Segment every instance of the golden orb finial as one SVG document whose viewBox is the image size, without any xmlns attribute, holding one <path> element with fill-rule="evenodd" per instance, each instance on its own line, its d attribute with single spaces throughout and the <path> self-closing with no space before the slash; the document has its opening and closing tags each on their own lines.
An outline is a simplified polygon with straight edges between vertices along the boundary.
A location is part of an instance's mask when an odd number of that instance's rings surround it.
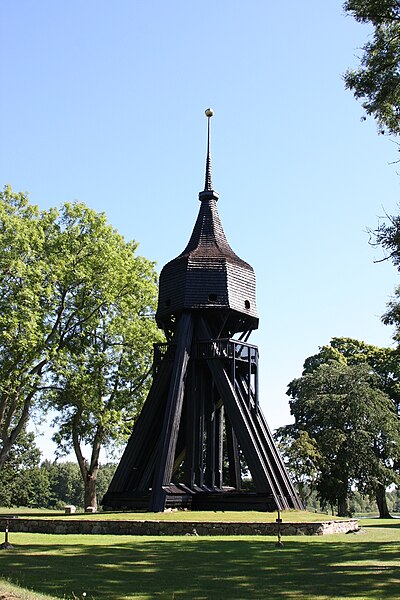
<svg viewBox="0 0 400 600">
<path fill-rule="evenodd" d="M 210 108 L 207 108 L 205 111 L 205 115 L 208 117 L 210 117 L 214 116 L 214 110 Z"/>
</svg>

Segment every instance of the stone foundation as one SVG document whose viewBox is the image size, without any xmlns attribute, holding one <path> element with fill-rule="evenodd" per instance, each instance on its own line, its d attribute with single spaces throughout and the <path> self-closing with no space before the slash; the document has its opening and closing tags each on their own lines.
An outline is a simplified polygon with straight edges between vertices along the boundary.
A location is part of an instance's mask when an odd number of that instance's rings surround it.
<svg viewBox="0 0 400 600">
<path fill-rule="evenodd" d="M 153 536 L 162 535 L 174 536 L 181 535 L 221 536 L 252 535 L 277 536 L 277 523 L 233 522 L 203 522 L 122 520 L 64 519 L 38 519 L 21 517 L 17 519 L 9 518 L 9 527 L 10 533 L 15 532 L 57 534 L 85 534 Z M 357 519 L 329 520 L 321 522 L 281 522 L 281 536 L 298 535 L 322 535 L 357 531 L 359 527 Z M 0 517 L 0 530 L 5 531 L 6 518 Z"/>
</svg>

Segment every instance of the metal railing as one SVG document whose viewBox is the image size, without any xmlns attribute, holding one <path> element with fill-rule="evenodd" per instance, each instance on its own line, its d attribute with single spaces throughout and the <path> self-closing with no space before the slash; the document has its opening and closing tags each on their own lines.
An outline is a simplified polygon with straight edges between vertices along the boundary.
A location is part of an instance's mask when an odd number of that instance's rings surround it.
<svg viewBox="0 0 400 600">
<path fill-rule="evenodd" d="M 257 347 L 234 339 L 210 339 L 212 340 L 194 342 L 191 351 L 191 357 L 195 360 L 226 359 L 248 363 L 257 366 L 259 353 Z M 156 371 L 164 359 L 171 360 L 175 360 L 176 344 L 172 343 L 160 343 L 154 345 L 154 364 Z"/>
</svg>

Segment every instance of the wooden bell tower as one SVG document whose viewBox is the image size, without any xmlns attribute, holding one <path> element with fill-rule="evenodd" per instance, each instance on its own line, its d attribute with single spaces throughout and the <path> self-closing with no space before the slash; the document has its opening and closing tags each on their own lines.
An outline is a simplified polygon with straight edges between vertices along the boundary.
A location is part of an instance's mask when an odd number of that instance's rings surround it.
<svg viewBox="0 0 400 600">
<path fill-rule="evenodd" d="M 214 111 L 206 109 L 208 127 L 205 187 L 199 195 L 200 209 L 190 240 L 182 253 L 164 266 L 160 274 L 158 306 L 156 316 L 157 323 L 164 331 L 168 342 L 155 345 L 153 384 L 109 488 L 102 501 L 104 507 L 110 509 L 145 509 L 156 512 L 162 511 L 167 507 L 184 507 L 196 510 L 271 510 L 303 507 L 294 489 L 259 405 L 258 394 L 258 348 L 247 341 L 251 332 L 259 326 L 256 305 L 255 275 L 252 267 L 237 256 L 228 244 L 217 210 L 218 194 L 213 190 L 210 147 L 210 121 Z M 242 463 L 246 464 L 252 476 L 253 488 L 247 491 L 242 488 Z"/>
</svg>

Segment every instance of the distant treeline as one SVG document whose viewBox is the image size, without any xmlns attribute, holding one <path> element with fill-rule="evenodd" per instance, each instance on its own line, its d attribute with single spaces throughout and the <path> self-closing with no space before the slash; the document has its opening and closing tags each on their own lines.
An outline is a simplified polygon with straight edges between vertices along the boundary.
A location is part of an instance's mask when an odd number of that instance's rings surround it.
<svg viewBox="0 0 400 600">
<path fill-rule="evenodd" d="M 57 509 L 62 509 L 66 505 L 73 504 L 79 509 L 83 509 L 84 489 L 78 464 L 74 462 L 61 462 L 45 460 L 40 465 L 16 470 L 2 471 L 0 478 L 0 506 L 9 507 L 22 507 Z M 378 509 L 374 499 L 360 494 L 356 489 L 351 494 L 349 505 L 350 514 L 377 513 Z M 118 464 L 110 462 L 100 466 L 97 486 L 99 503 L 107 489 Z M 306 502 L 307 511 L 326 512 L 326 507 L 322 508 L 316 492 L 308 490 Z M 387 501 L 390 512 L 395 513 L 400 513 L 400 490 L 387 491 Z"/>
<path fill-rule="evenodd" d="M 360 494 L 360 491 L 354 490 L 351 494 L 349 501 L 349 514 L 352 516 L 366 514 L 378 514 L 378 507 L 375 498 Z M 306 510 L 313 512 L 327 512 L 326 504 L 323 508 L 322 504 L 318 498 L 317 492 L 314 489 L 310 494 L 305 501 Z M 400 513 L 400 490 L 394 489 L 391 491 L 387 491 L 386 494 L 387 505 L 390 513 Z M 330 509 L 329 514 L 334 514 L 337 512 Z"/>
<path fill-rule="evenodd" d="M 0 473 L 0 506 L 9 507 L 25 507 L 38 508 L 61 509 L 66 505 L 72 504 L 83 510 L 84 502 L 84 487 L 78 464 L 73 462 L 53 462 L 45 460 L 38 466 L 20 469 L 16 471 L 3 469 Z M 98 498 L 100 502 L 108 487 L 117 465 L 113 463 L 108 463 L 100 466 L 97 487 Z"/>
</svg>

